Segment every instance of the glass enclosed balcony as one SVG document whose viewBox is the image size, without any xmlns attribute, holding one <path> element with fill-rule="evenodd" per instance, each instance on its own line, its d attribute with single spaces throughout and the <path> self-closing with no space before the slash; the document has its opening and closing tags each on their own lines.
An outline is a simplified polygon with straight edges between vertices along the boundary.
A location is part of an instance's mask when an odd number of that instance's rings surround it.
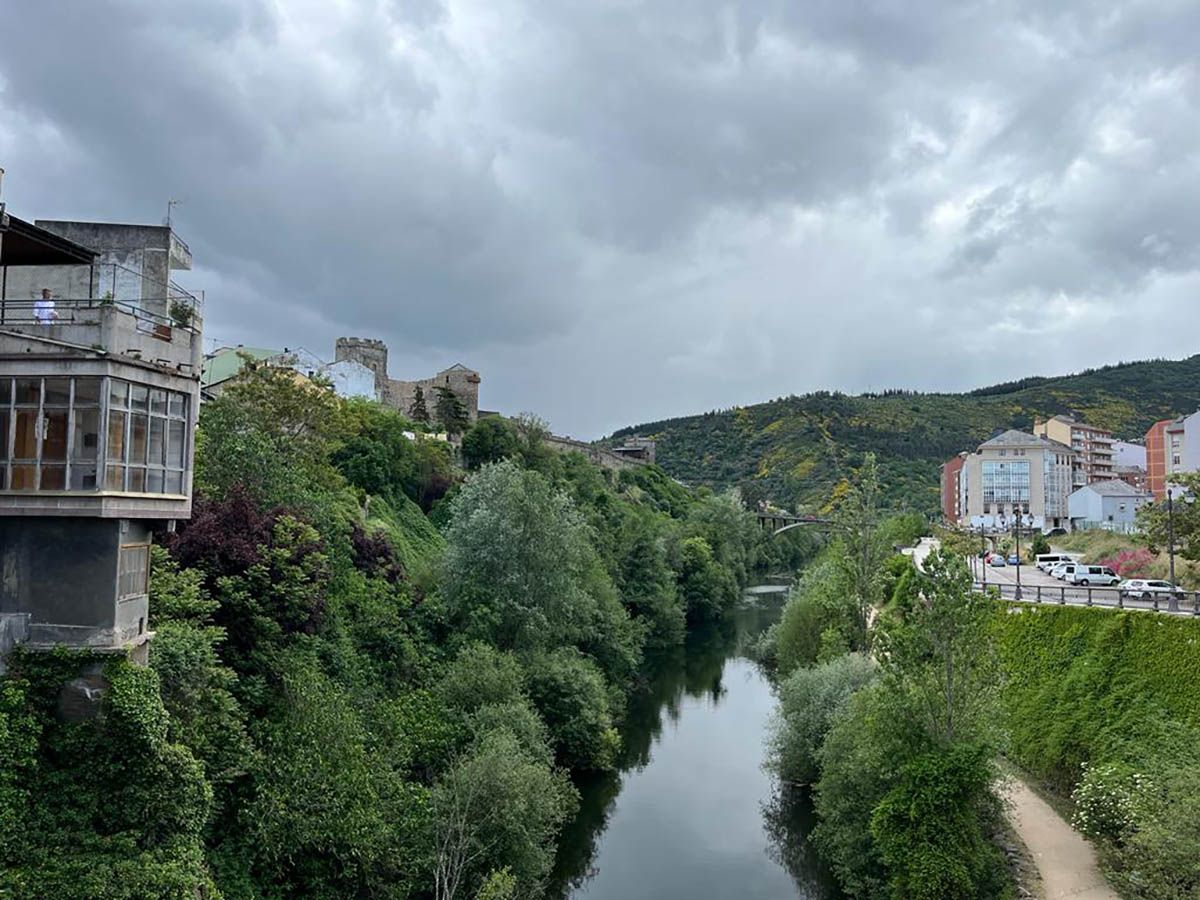
<svg viewBox="0 0 1200 900">
<path fill-rule="evenodd" d="M 189 395 L 110 377 L 85 376 L 19 377 L 0 376 L 0 490 L 19 493 L 116 494 L 186 496 L 187 487 Z"/>
</svg>

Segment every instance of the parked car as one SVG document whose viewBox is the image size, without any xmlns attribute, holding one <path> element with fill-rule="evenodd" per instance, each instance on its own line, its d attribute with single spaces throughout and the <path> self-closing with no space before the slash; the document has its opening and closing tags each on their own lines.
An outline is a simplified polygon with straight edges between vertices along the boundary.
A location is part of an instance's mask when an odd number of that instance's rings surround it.
<svg viewBox="0 0 1200 900">
<path fill-rule="evenodd" d="M 1062 563 L 1052 569 L 1050 574 L 1057 579 L 1065 581 L 1069 581 L 1071 576 L 1075 573 L 1076 569 L 1080 567 L 1081 564 L 1074 562 Z"/>
<path fill-rule="evenodd" d="M 1051 553 L 1037 555 L 1035 561 L 1038 569 L 1049 573 L 1056 566 L 1060 564 L 1070 563 L 1075 561 L 1071 556 L 1064 554 Z"/>
<path fill-rule="evenodd" d="M 1021 564 L 1019 556 L 1016 554 L 1010 554 L 1007 558 L 1007 565 L 1018 566 Z"/>
<path fill-rule="evenodd" d="M 1004 556 L 1000 554 L 992 554 L 988 560 L 988 565 L 995 567 L 1002 567 L 1006 566 L 1006 560 Z"/>
<path fill-rule="evenodd" d="M 1184 593 L 1181 589 L 1165 580 L 1138 579 L 1130 579 L 1120 582 L 1119 589 L 1122 597 L 1136 599 L 1168 598 L 1173 594 L 1180 595 Z"/>
<path fill-rule="evenodd" d="M 1121 579 L 1111 568 L 1104 566 L 1079 564 L 1075 566 L 1072 572 L 1064 576 L 1064 580 L 1072 584 L 1083 586 L 1097 585 L 1102 586 L 1111 586 L 1119 584 Z"/>
</svg>

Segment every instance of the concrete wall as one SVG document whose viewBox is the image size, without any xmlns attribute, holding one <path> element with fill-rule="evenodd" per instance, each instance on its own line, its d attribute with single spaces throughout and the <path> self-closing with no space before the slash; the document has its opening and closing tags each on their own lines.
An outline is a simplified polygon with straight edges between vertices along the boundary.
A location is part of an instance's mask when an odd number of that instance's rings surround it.
<svg viewBox="0 0 1200 900">
<path fill-rule="evenodd" d="M 159 315 L 168 315 L 169 284 L 172 271 L 192 269 L 192 259 L 190 251 L 168 226 L 61 221 L 57 220 L 36 220 L 35 225 L 98 252 L 95 296 L 102 297 L 111 290 L 114 299 L 138 304 L 142 308 Z"/>
<path fill-rule="evenodd" d="M 32 645 L 68 645 L 111 650 L 145 640 L 148 602 L 144 594 L 119 602 L 117 598 L 118 553 L 120 545 L 149 543 L 151 536 L 144 522 L 79 518 L 0 518 L 0 615 L 11 620 L 24 619 L 26 640 Z"/>
<path fill-rule="evenodd" d="M 1114 465 L 1124 467 L 1139 467 L 1146 470 L 1147 462 L 1147 451 L 1145 445 L 1122 441 L 1114 441 L 1113 447 L 1114 453 Z"/>
</svg>

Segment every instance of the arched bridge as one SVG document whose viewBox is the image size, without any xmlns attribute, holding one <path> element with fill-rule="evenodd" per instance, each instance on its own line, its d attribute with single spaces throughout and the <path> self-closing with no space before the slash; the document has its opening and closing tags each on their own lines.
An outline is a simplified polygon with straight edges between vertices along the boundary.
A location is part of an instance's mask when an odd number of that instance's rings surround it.
<svg viewBox="0 0 1200 900">
<path fill-rule="evenodd" d="M 795 528 L 805 526 L 830 527 L 833 523 L 831 519 L 812 515 L 797 515 L 779 512 L 759 512 L 757 516 L 761 527 L 765 530 L 770 530 L 774 536 Z"/>
</svg>

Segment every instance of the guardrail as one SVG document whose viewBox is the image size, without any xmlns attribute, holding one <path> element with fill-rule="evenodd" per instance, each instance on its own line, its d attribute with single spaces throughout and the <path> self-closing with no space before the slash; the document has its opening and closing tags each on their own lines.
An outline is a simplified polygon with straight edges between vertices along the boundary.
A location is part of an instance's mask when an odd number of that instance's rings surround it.
<svg viewBox="0 0 1200 900">
<path fill-rule="evenodd" d="M 190 312 L 184 317 L 174 317 L 151 312 L 134 303 L 103 298 L 53 298 L 51 307 L 44 305 L 46 301 L 5 299 L 0 302 L 0 327 L 7 325 L 23 326 L 36 325 L 89 324 L 95 322 L 98 311 L 108 308 L 115 308 L 136 318 L 140 330 L 148 332 L 164 329 L 180 330 L 195 333 L 195 308 L 186 301 L 174 297 L 164 301 L 169 304 L 183 303 Z M 163 302 L 152 299 L 144 302 Z"/>
<path fill-rule="evenodd" d="M 1053 586 L 1036 584 L 1018 586 L 1011 583 L 983 582 L 976 580 L 974 584 L 976 590 L 994 592 L 1002 599 L 1014 602 L 1049 605 L 1069 605 L 1143 611 L 1175 615 L 1200 616 L 1200 593 L 1179 591 L 1172 594 L 1165 593 L 1153 594 L 1148 597 L 1133 597 L 1116 588 L 1087 587 L 1072 585 Z"/>
</svg>

